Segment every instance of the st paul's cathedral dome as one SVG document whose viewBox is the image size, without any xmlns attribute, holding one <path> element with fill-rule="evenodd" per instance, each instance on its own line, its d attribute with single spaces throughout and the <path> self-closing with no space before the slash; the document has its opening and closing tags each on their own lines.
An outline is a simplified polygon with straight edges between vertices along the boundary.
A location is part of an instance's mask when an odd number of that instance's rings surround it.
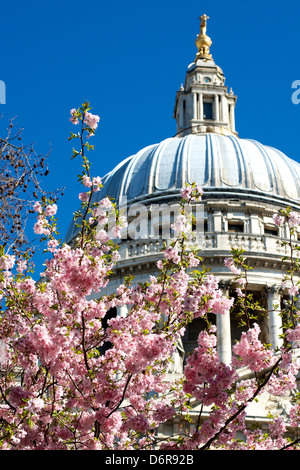
<svg viewBox="0 0 300 470">
<path fill-rule="evenodd" d="M 169 138 L 157 144 L 151 145 L 141 150 L 136 154 L 118 164 L 114 169 L 103 178 L 104 187 L 97 195 L 97 199 L 108 196 L 118 201 L 126 197 L 128 201 L 144 201 L 148 199 L 158 198 L 176 193 L 186 184 L 195 182 L 203 187 L 206 196 L 221 193 L 229 197 L 238 197 L 244 195 L 257 200 L 266 200 L 286 204 L 292 201 L 297 205 L 300 198 L 300 164 L 289 158 L 279 150 L 261 144 L 255 140 L 241 139 L 234 135 L 227 135 L 207 132 L 200 134 L 191 133 L 181 137 Z"/>
</svg>

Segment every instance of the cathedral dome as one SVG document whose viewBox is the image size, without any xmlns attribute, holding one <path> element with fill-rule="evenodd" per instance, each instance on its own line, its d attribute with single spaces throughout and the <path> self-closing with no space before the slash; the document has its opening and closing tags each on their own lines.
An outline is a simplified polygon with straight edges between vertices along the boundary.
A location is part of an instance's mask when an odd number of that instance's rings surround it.
<svg viewBox="0 0 300 470">
<path fill-rule="evenodd" d="M 168 138 L 159 143 L 145 147 L 134 155 L 120 162 L 113 170 L 103 177 L 103 188 L 95 194 L 94 202 L 108 196 L 114 199 L 118 203 L 126 199 L 128 203 L 139 202 L 148 203 L 159 200 L 179 197 L 180 190 L 187 183 L 194 183 L 202 185 L 204 192 L 204 199 L 208 197 L 227 198 L 241 198 L 253 199 L 276 204 L 298 206 L 300 197 L 300 164 L 293 160 L 277 149 L 262 144 L 254 140 L 239 138 L 233 135 L 223 135 L 207 133 Z M 74 228 L 71 226 L 68 232 L 67 239 L 71 236 Z"/>
<path fill-rule="evenodd" d="M 209 194 L 219 192 L 239 195 L 243 193 L 249 197 L 269 199 L 279 202 L 298 202 L 300 197 L 300 164 L 287 157 L 284 153 L 274 148 L 263 145 L 255 140 L 241 139 L 232 135 L 225 136 L 211 133 L 169 138 L 157 144 L 148 146 L 129 158 L 124 160 L 103 178 L 104 187 L 97 195 L 97 199 L 106 196 L 114 198 L 117 202 L 125 198 L 129 201 L 141 201 L 177 193 L 187 183 L 195 182 L 203 186 L 205 194 Z"/>
</svg>

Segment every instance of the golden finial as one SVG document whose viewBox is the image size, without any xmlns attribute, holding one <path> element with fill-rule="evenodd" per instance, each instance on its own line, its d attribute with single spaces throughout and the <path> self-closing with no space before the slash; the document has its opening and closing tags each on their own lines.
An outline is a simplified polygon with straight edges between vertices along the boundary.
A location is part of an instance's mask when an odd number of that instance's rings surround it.
<svg viewBox="0 0 300 470">
<path fill-rule="evenodd" d="M 199 16 L 200 24 L 200 34 L 204 36 L 205 35 L 206 35 L 207 24 L 207 20 L 210 18 L 205 14 L 200 17 Z"/>
<path fill-rule="evenodd" d="M 210 18 L 205 14 L 204 14 L 199 18 L 200 20 L 200 33 L 197 37 L 195 42 L 198 49 L 198 54 L 197 52 L 195 62 L 199 59 L 210 60 L 212 60 L 212 57 L 209 51 L 212 42 L 209 36 L 208 37 L 206 33 L 207 27 L 207 20 Z"/>
</svg>

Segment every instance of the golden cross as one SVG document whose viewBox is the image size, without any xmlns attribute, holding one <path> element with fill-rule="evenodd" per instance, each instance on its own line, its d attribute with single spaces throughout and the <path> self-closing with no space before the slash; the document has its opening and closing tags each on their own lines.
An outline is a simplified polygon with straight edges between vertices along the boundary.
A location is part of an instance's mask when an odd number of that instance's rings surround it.
<svg viewBox="0 0 300 470">
<path fill-rule="evenodd" d="M 210 18 L 205 14 L 203 15 L 199 18 L 201 20 L 200 27 L 200 32 L 201 36 L 204 35 L 206 35 L 207 21 Z"/>
</svg>

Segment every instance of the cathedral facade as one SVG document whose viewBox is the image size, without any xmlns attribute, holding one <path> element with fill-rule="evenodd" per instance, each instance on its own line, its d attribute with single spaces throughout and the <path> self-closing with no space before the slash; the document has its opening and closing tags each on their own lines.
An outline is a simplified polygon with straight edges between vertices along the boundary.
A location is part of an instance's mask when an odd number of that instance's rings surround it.
<svg viewBox="0 0 300 470">
<path fill-rule="evenodd" d="M 122 206 L 126 202 L 128 220 L 136 215 L 139 207 L 145 207 L 152 218 L 151 230 L 134 237 L 126 236 L 119 242 L 121 258 L 111 279 L 108 293 L 114 292 L 128 274 L 135 275 L 135 282 L 144 282 L 157 273 L 157 262 L 160 258 L 163 241 L 162 233 L 164 221 L 159 209 L 179 202 L 181 189 L 188 183 L 195 183 L 202 186 L 204 191 L 201 204 L 203 228 L 199 243 L 203 262 L 219 280 L 225 295 L 233 296 L 236 288 L 233 275 L 224 265 L 224 259 L 230 255 L 232 246 L 243 248 L 251 269 L 248 275 L 249 289 L 268 311 L 268 315 L 259 319 L 264 341 L 274 348 L 280 347 L 281 323 L 280 309 L 289 295 L 282 286 L 282 278 L 287 266 L 281 259 L 289 253 L 282 243 L 288 236 L 286 228 L 276 226 L 273 220 L 274 213 L 289 206 L 296 212 L 300 212 L 300 165 L 278 150 L 251 139 L 240 139 L 236 130 L 235 111 L 237 96 L 227 87 L 222 69 L 215 63 L 210 50 L 212 42 L 207 33 L 207 15 L 202 15 L 200 32 L 196 40 L 197 53 L 194 61 L 187 67 L 185 81 L 175 95 L 174 117 L 177 125 L 177 135 L 142 149 L 136 154 L 122 161 L 103 178 L 103 188 L 96 196 L 98 200 L 109 195 Z M 217 329 L 218 351 L 223 363 L 230 363 L 232 346 L 240 336 L 239 322 L 233 311 L 230 315 L 217 315 Z M 180 373 L 186 355 L 194 348 L 201 325 L 195 321 L 187 328 L 179 354 L 183 360 L 174 364 L 174 374 Z M 275 405 L 272 397 L 264 396 L 259 404 L 255 404 L 248 409 L 249 421 L 264 421 Z M 71 224 L 66 239 L 69 243 L 76 234 L 76 226 Z M 127 315 L 126 307 L 119 307 L 112 315 Z M 282 412 L 287 412 L 288 402 L 281 401 Z M 241 371 L 241 375 L 247 376 L 248 371 Z"/>
</svg>

